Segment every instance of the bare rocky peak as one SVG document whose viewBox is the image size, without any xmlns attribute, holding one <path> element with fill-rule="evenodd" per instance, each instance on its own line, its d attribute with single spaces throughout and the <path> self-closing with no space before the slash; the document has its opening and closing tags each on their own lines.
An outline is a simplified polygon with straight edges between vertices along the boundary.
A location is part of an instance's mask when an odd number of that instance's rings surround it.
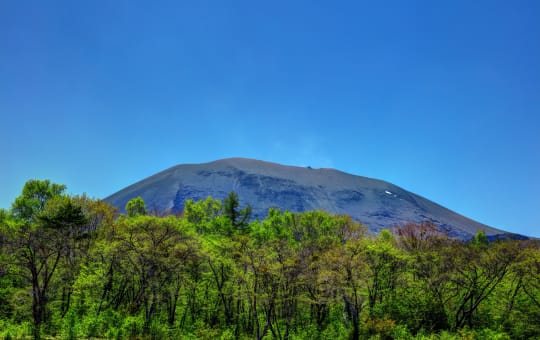
<svg viewBox="0 0 540 340">
<path fill-rule="evenodd" d="M 346 214 L 367 225 L 370 230 L 375 231 L 411 222 L 431 221 L 451 236 L 464 239 L 470 238 L 479 229 L 492 236 L 504 233 L 500 230 L 490 227 L 460 215 L 433 202 L 390 183 L 375 179 L 348 174 L 334 169 L 316 169 L 308 167 L 287 166 L 269 162 L 243 158 L 228 158 L 207 163 L 177 165 L 134 184 L 106 198 L 109 203 L 122 209 L 130 198 L 140 196 L 144 199 L 148 207 L 159 211 L 174 212 L 182 211 L 186 199 L 199 200 L 211 196 L 222 200 L 231 190 L 237 192 L 242 204 L 251 204 L 255 218 L 264 218 L 270 207 L 297 212 L 312 210 L 322 210 L 337 214 Z"/>
</svg>

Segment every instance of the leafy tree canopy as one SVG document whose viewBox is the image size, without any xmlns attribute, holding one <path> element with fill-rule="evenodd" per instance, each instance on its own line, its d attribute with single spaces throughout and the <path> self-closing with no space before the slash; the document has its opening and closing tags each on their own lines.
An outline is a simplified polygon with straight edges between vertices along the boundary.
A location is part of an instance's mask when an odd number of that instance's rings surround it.
<svg viewBox="0 0 540 340">
<path fill-rule="evenodd" d="M 140 215 L 146 215 L 147 213 L 146 205 L 143 199 L 139 196 L 128 201 L 125 207 L 125 209 L 129 217 L 134 217 Z"/>
</svg>

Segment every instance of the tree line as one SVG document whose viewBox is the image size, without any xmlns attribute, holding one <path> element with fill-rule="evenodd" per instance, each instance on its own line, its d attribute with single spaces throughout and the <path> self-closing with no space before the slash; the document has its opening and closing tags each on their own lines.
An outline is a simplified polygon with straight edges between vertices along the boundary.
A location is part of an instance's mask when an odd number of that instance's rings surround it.
<svg viewBox="0 0 540 340">
<path fill-rule="evenodd" d="M 222 201 L 210 197 L 200 201 L 187 200 L 182 214 L 162 216 L 149 214 L 140 196 L 128 202 L 123 213 L 101 200 L 65 194 L 66 186 L 47 181 L 29 180 L 9 210 L 0 210 L 0 338 L 45 337 L 59 338 L 248 339 L 528 339 L 540 337 L 540 246 L 536 240 L 488 242 L 483 231 L 467 242 L 448 238 L 432 224 L 410 224 L 372 234 L 361 224 L 346 216 L 333 215 L 320 211 L 297 213 L 269 209 L 266 219 L 251 221 L 251 207 L 241 207 L 238 196 L 234 192 Z"/>
</svg>

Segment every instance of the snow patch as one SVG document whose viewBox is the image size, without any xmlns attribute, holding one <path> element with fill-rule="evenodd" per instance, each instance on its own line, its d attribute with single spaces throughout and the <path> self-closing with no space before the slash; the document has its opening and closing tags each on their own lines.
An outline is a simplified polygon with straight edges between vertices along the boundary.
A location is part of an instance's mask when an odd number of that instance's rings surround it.
<svg viewBox="0 0 540 340">
<path fill-rule="evenodd" d="M 393 193 L 387 190 L 385 190 L 385 193 L 389 195 L 393 195 Z"/>
</svg>

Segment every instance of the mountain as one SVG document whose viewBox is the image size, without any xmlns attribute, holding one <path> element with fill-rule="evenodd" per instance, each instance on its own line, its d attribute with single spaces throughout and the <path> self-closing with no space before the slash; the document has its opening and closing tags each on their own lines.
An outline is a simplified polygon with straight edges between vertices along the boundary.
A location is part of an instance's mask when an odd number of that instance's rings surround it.
<svg viewBox="0 0 540 340">
<path fill-rule="evenodd" d="M 255 218 L 264 218 L 270 206 L 296 212 L 312 210 L 322 210 L 336 214 L 346 214 L 368 226 L 371 232 L 411 222 L 432 222 L 451 237 L 467 239 L 473 236 L 477 230 L 484 230 L 489 238 L 513 238 L 518 235 L 508 234 L 458 214 L 427 199 L 384 181 L 345 173 L 334 169 L 288 166 L 258 160 L 239 158 L 230 158 L 202 164 L 187 164 L 175 166 L 125 188 L 104 200 L 122 209 L 130 199 L 141 195 L 150 210 L 165 212 L 179 212 L 183 210 L 184 202 L 188 199 L 198 200 L 211 196 L 222 200 L 231 190 L 237 192 L 242 205 L 251 204 Z"/>
</svg>

